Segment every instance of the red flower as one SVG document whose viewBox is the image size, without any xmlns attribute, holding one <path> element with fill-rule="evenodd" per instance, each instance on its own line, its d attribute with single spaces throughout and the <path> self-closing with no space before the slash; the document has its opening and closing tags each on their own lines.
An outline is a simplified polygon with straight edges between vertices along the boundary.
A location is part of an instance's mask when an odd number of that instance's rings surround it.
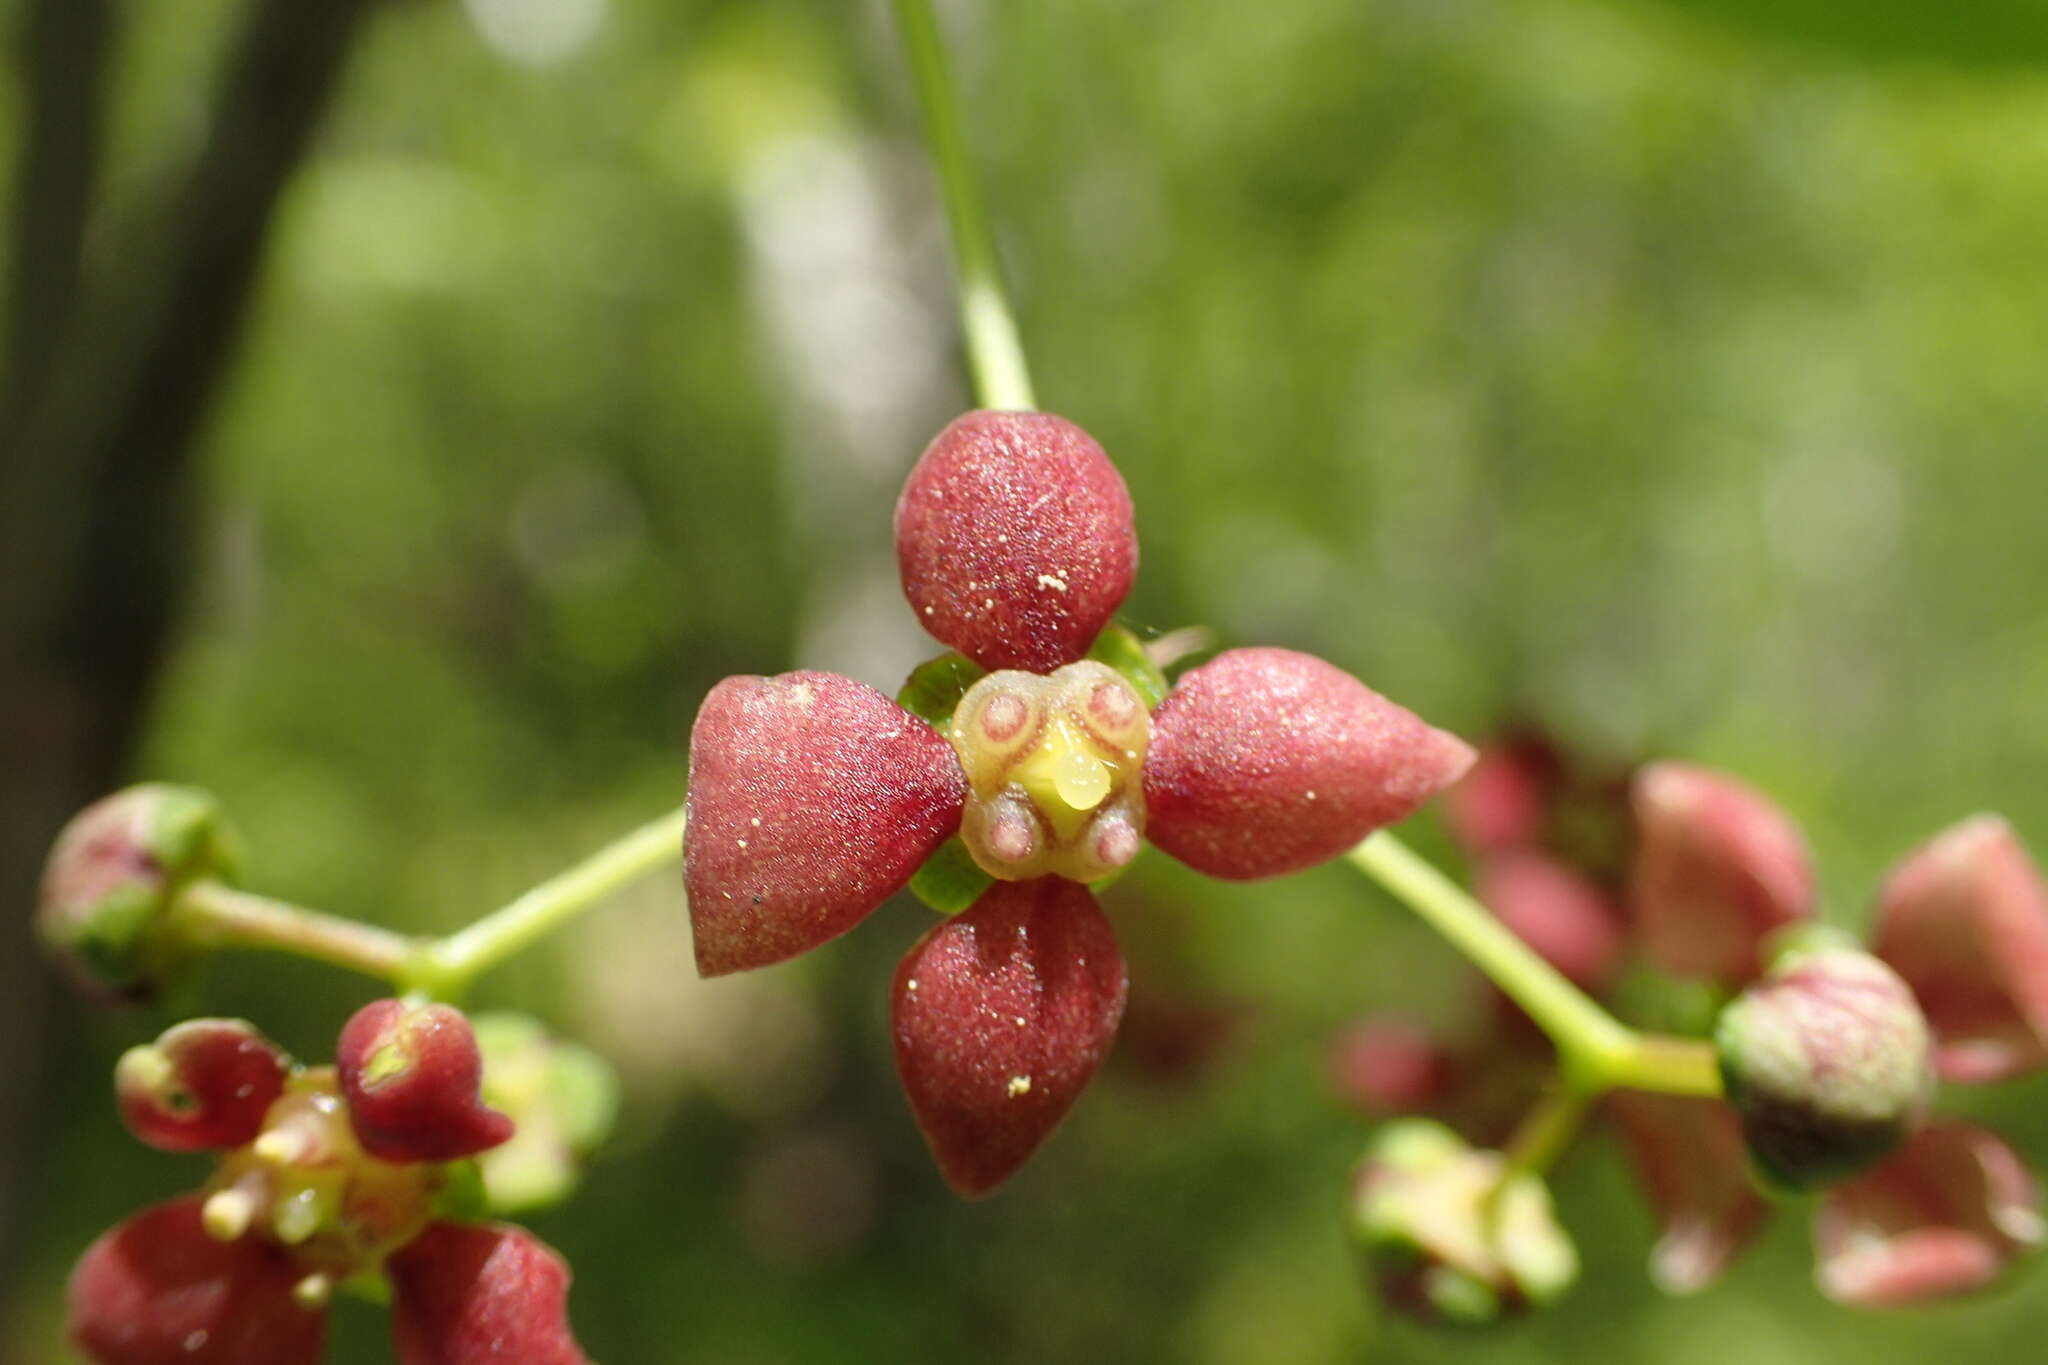
<svg viewBox="0 0 2048 1365">
<path fill-rule="evenodd" d="M 1126 972 L 1111 929 L 1085 885 L 1126 866 L 1147 838 L 1197 869 L 1230 879 L 1277 875 L 1327 859 L 1409 813 L 1465 770 L 1472 751 L 1323 661 L 1277 648 L 1233 650 L 1186 674 L 1161 701 L 1089 654 L 1127 593 L 1138 559 L 1131 504 L 1121 477 L 1096 443 L 1071 423 L 1045 413 L 969 412 L 940 434 L 913 469 L 896 510 L 896 543 L 905 594 L 928 630 L 960 653 L 958 680 L 972 683 L 938 727 L 846 677 L 814 672 L 725 679 L 707 697 L 692 731 L 685 858 L 698 968 L 708 975 L 768 965 L 816 947 L 859 923 L 955 835 L 991 885 L 966 911 L 933 929 L 906 957 L 893 990 L 896 1061 L 915 1114 L 946 1178 L 964 1195 L 987 1193 L 1018 1167 L 1063 1117 L 1109 1047 L 1125 1002 Z"/>
<path fill-rule="evenodd" d="M 221 1150 L 208 1191 L 152 1206 L 101 1237 L 80 1259 L 70 1282 L 70 1331 L 74 1344 L 103 1365 L 309 1365 L 323 1353 L 326 1301 L 337 1284 L 381 1272 L 391 1279 L 397 1352 L 402 1365 L 474 1365 L 513 1359 L 538 1365 L 578 1365 L 585 1360 L 566 1322 L 567 1269 L 558 1257 L 521 1228 L 444 1222 L 439 1206 L 453 1160 L 471 1156 L 509 1138 L 512 1124 L 479 1101 L 481 1062 L 469 1023 L 453 1008 L 380 1001 L 359 1012 L 341 1034 L 338 1067 L 299 1068 L 249 1024 L 235 1020 L 191 1020 L 123 1056 L 115 1074 L 123 1119 L 142 1141 L 171 1151 Z"/>
</svg>

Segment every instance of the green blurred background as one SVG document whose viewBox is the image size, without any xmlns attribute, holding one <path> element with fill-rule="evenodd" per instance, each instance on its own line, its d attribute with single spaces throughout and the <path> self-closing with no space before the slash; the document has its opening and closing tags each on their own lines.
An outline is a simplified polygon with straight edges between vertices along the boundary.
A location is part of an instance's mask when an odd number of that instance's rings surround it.
<svg viewBox="0 0 2048 1365">
<path fill-rule="evenodd" d="M 1835 916 L 1855 924 L 1884 865 L 1936 825 L 1991 807 L 2048 850 L 2048 10 L 2031 0 L 1942 7 L 1899 0 L 974 0 L 945 8 L 1041 400 L 1101 438 L 1132 484 L 1145 556 L 1130 620 L 1318 651 L 1436 721 L 1476 736 L 1526 715 L 1599 753 L 1687 755 L 1744 774 L 1807 821 Z M 214 788 L 248 833 L 254 888 L 413 929 L 453 927 L 680 797 L 689 717 L 720 675 L 828 666 L 888 689 L 931 651 L 896 593 L 887 522 L 897 485 L 927 437 L 965 404 L 934 195 L 885 6 L 836 0 L 404 0 L 365 16 L 323 124 L 278 201 L 247 326 L 195 441 L 192 582 L 122 769 Z M 2040 1280 L 1961 1308 L 1859 1317 L 1817 1298 L 1798 1210 L 1715 1291 L 1676 1302 L 1647 1287 L 1648 1222 L 1607 1139 L 1584 1145 L 1557 1180 L 1587 1273 L 1561 1308 L 1490 1336 L 1444 1339 L 1379 1319 L 1350 1279 L 1339 1194 L 1366 1127 L 1323 1084 L 1323 1046 L 1358 1011 L 1464 999 L 1464 970 L 1387 900 L 1339 867 L 1252 887 L 1205 883 L 1153 855 L 1108 898 L 1133 963 L 1135 1027 L 1058 1138 L 997 1198 L 958 1203 L 930 1169 L 888 1061 L 885 980 L 929 912 L 903 903 L 801 963 L 707 985 L 694 977 L 677 879 L 663 876 L 485 982 L 478 1003 L 522 1005 L 613 1058 L 627 1079 L 624 1125 L 574 1202 L 533 1221 L 574 1263 L 579 1334 L 606 1364 L 906 1361 L 1601 1361 L 1696 1365 L 2004 1359 L 2048 1332 Z M 29 948 L 20 879 L 10 894 L 0 1230 L 0 1361 L 59 1362 L 62 1277 L 99 1228 L 202 1179 L 205 1164 L 144 1151 L 113 1117 L 108 1068 L 166 1016 L 95 1012 L 60 994 Z M 87 274 L 143 271 L 117 231 L 213 135 L 208 96 L 245 8 L 222 0 L 163 0 L 119 8 Z M 199 999 L 318 1059 L 369 986 L 313 966 L 242 958 L 219 963 Z M 36 62 L 30 0 L 12 0 L 0 143 L 19 162 Z M 2048 1161 L 2048 1090 L 2025 1084 L 1970 1103 Z M 387 1360 L 381 1312 L 338 1312 L 336 1361 Z M 0 815 L 39 844 L 49 821 L 20 804 Z"/>
</svg>

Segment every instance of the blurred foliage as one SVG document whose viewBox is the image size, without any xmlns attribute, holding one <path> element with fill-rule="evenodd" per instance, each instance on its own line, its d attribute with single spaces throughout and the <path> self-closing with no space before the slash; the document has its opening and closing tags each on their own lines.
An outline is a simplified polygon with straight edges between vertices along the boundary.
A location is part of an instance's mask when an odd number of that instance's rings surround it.
<svg viewBox="0 0 2048 1365">
<path fill-rule="evenodd" d="M 1040 394 L 1103 441 L 1131 481 L 1146 551 L 1132 621 L 1319 651 L 1437 721 L 1474 734 L 1527 714 L 1606 752 L 1681 754 L 1740 772 L 1807 820 L 1837 917 L 1854 924 L 1885 862 L 1939 822 L 1996 807 L 2048 851 L 2048 564 L 2041 547 L 2048 387 L 2048 20 L 2031 0 L 1961 6 L 1764 0 L 976 0 L 951 6 L 973 133 L 1011 264 Z M 160 696 L 140 772 L 214 788 L 249 836 L 253 887 L 411 927 L 458 924 L 679 797 L 690 714 L 721 674 L 837 666 L 890 691 L 931 649 L 894 593 L 888 509 L 921 442 L 961 405 L 942 242 L 883 6 L 796 0 L 448 0 L 394 5 L 376 23 L 274 240 L 259 318 L 209 440 L 205 583 Z M 1375 1003 L 1443 1009 L 1465 978 L 1441 946 L 1340 868 L 1255 887 L 1209 884 L 1151 856 L 1109 896 L 1147 1015 L 1063 1132 L 1005 1194 L 963 1205 L 933 1175 L 892 1079 L 886 974 L 930 914 L 908 902 L 803 964 L 699 984 L 674 883 L 653 884 L 485 983 L 483 1004 L 519 1003 L 612 1058 L 626 1080 L 620 1133 L 571 1203 L 534 1221 L 576 1264 L 575 1319 L 605 1362 L 1133 1361 L 1298 1363 L 1439 1358 L 1445 1344 L 1377 1320 L 1354 1286 L 1341 1232 L 1343 1180 L 1364 1133 L 1321 1089 L 1319 1050 L 1342 1018 Z M 1650 1231 L 1607 1143 L 1596 1140 L 1555 1184 L 1587 1263 L 1580 1287 L 1545 1317 L 1455 1348 L 1489 1362 L 1584 1358 L 1663 1365 L 2002 1358 L 2048 1317 L 2031 1290 L 1941 1312 L 1873 1320 L 1827 1307 L 1810 1291 L 1798 1217 L 1704 1298 L 1661 1300 L 1642 1275 Z M 34 1248 L 0 1358 L 53 1361 L 63 1273 L 100 1226 L 200 1179 L 201 1167 L 133 1147 L 107 1103 L 112 1058 L 162 1021 L 73 1011 L 35 1146 Z M 117 201 L 197 135 L 199 89 L 233 5 L 184 0 L 128 8 L 111 186 Z M 317 1059 L 366 986 L 308 966 L 225 961 L 201 998 Z M 2048 1107 L 2029 1085 L 1974 1103 L 2048 1161 Z M 388 1359 L 376 1312 L 340 1318 L 338 1361 Z"/>
</svg>

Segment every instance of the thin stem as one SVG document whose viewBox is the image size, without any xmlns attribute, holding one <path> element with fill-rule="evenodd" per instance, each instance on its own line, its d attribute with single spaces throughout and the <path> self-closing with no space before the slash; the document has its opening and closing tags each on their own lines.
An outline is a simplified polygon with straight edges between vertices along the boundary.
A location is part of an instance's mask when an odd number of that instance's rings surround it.
<svg viewBox="0 0 2048 1365">
<path fill-rule="evenodd" d="M 458 994 L 475 976 L 496 965 L 628 883 L 681 857 L 685 812 L 681 808 L 633 830 L 582 861 L 451 936 L 429 946 L 411 968 L 410 984 L 441 996 Z"/>
<path fill-rule="evenodd" d="M 1468 958 L 1535 1021 L 1554 1042 L 1573 1083 L 1600 1085 L 1612 1074 L 1613 1061 L 1634 1047 L 1634 1035 L 1567 979 L 1465 891 L 1387 831 L 1376 832 L 1344 856 L 1417 913 Z"/>
<path fill-rule="evenodd" d="M 1553 1167 L 1577 1135 L 1592 1098 L 1584 1089 L 1565 1083 L 1561 1080 L 1542 1096 L 1517 1127 L 1503 1149 L 1506 1169 L 1501 1184 L 1503 1189 L 1516 1176 L 1525 1174 L 1543 1176 Z"/>
<path fill-rule="evenodd" d="M 924 120 L 929 148 L 937 171 L 953 244 L 958 305 L 976 402 L 985 408 L 1028 410 L 1036 407 L 1019 335 L 1001 277 L 1000 262 L 968 154 L 959 105 L 931 0 L 895 0 L 895 9 Z"/>
<path fill-rule="evenodd" d="M 419 940 L 378 927 L 230 888 L 217 882 L 205 881 L 190 884 L 180 892 L 171 913 L 176 932 L 188 943 L 209 948 L 251 948 L 284 952 L 325 962 L 394 983 L 402 979 L 420 950 Z"/>
</svg>

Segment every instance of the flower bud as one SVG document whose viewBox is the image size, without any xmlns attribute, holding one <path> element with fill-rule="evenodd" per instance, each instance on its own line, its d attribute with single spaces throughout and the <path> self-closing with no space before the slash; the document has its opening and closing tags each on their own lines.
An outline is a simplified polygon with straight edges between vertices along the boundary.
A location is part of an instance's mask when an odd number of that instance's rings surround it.
<svg viewBox="0 0 2048 1365">
<path fill-rule="evenodd" d="M 483 1104 L 480 1098 L 483 1062 L 473 1030 L 462 1012 L 445 1004 L 411 1005 L 389 998 L 365 1006 L 344 1025 L 337 1048 L 337 1064 L 353 1131 L 366 1152 L 388 1162 L 445 1162 L 475 1155 L 507 1140 L 513 1134 L 513 1120 Z"/>
<path fill-rule="evenodd" d="M 1884 962 L 1858 949 L 1813 933 L 1783 951 L 1765 976 L 1724 1009 L 1717 1024 L 1716 1041 L 1727 1097 L 1741 1118 L 1744 1136 L 1758 1170 L 1773 1183 L 1792 1190 L 1832 1182 L 1862 1169 L 1898 1146 L 1922 1111 L 1932 1089 L 1929 1028 L 1909 988 Z"/>
<path fill-rule="evenodd" d="M 289 1065 L 284 1053 L 246 1021 L 227 1019 L 198 1019 L 181 1022 L 163 1033 L 154 1044 L 130 1048 L 118 1061 L 114 1075 L 117 1100 L 124 1122 L 141 1141 L 164 1151 L 193 1151 L 233 1147 L 251 1141 L 261 1131 L 266 1112 L 283 1091 Z"/>
<path fill-rule="evenodd" d="M 75 816 L 60 834 L 46 863 L 36 914 L 36 930 L 46 945 L 88 989 L 130 999 L 148 994 L 175 958 L 175 947 L 162 932 L 164 913 L 184 884 L 203 878 L 228 876 L 235 862 L 236 839 L 211 795 L 193 788 L 154 783 L 134 786 L 102 799 Z"/>
<path fill-rule="evenodd" d="M 1579 1271 L 1576 1249 L 1558 1224 L 1547 1186 L 1534 1174 L 1508 1176 L 1501 1154 L 1473 1149 L 1447 1127 L 1427 1119 L 1403 1119 L 1382 1128 L 1355 1171 L 1352 1195 L 1352 1233 L 1387 1303 L 1426 1322 L 1485 1327 L 1504 1316 L 1552 1301 L 1571 1285 Z"/>
</svg>

